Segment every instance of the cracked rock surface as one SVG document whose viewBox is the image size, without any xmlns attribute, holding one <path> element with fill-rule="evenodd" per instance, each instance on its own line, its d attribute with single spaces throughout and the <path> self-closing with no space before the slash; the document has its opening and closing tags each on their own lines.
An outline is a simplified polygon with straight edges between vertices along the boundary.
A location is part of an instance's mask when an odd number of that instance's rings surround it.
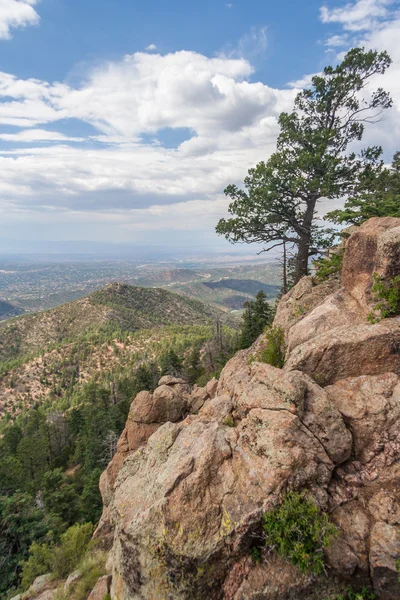
<svg viewBox="0 0 400 600">
<path fill-rule="evenodd" d="M 400 272 L 400 219 L 373 219 L 352 234 L 347 243 L 343 279 L 315 286 L 311 278 L 305 278 L 281 301 L 275 323 L 284 329 L 288 350 L 284 370 L 252 360 L 258 346 L 237 353 L 224 368 L 218 382 L 214 380 L 205 388 L 191 387 L 179 379 L 163 378 L 155 393 L 141 392 L 133 402 L 117 453 L 100 480 L 105 510 L 96 535 L 109 546 L 112 577 L 110 592 L 112 600 L 329 600 L 348 586 L 371 587 L 379 600 L 399 600 L 400 592 L 396 563 L 400 558 L 400 317 L 395 317 L 370 326 L 366 317 L 371 304 L 371 282 L 373 272 L 392 277 Z M 260 564 L 250 559 L 250 547 L 260 538 L 262 514 L 277 505 L 289 490 L 306 489 L 323 510 L 327 510 L 338 529 L 338 535 L 326 551 L 326 575 L 304 575 L 277 555 L 264 551 Z M 369 261 L 361 260 L 366 248 Z"/>
</svg>

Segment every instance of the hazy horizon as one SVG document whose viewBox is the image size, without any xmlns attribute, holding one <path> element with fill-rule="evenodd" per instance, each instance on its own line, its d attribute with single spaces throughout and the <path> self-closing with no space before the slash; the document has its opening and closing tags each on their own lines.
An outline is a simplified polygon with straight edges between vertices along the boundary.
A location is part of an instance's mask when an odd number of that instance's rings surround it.
<svg viewBox="0 0 400 600">
<path fill-rule="evenodd" d="M 297 90 L 310 83 L 311 75 L 320 72 L 326 64 L 336 63 L 347 49 L 357 45 L 388 51 L 394 63 L 378 83 L 392 94 L 394 105 L 380 125 L 368 125 L 362 144 L 382 144 L 387 162 L 397 148 L 400 130 L 400 2 L 396 0 L 311 1 L 304 4 L 291 0 L 270 4 L 256 0 L 217 1 L 207 0 L 198 5 L 180 0 L 152 0 L 144 4 L 99 0 L 57 0 L 3 0 L 0 16 L 0 43 L 3 49 L 0 79 L 0 237 L 33 242 L 60 240 L 174 246 L 232 248 L 213 231 L 218 220 L 227 214 L 228 201 L 223 192 L 226 184 L 242 182 L 248 168 L 269 157 L 275 147 L 280 112 L 291 109 Z M 321 213 L 328 205 L 321 203 Z"/>
</svg>

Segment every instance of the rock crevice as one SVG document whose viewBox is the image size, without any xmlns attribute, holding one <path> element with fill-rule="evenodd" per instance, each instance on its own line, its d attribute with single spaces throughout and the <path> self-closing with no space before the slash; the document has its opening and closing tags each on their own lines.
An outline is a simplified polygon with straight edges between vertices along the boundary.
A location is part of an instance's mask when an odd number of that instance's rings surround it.
<svg viewBox="0 0 400 600">
<path fill-rule="evenodd" d="M 134 399 L 115 457 L 100 480 L 105 510 L 96 535 L 111 548 L 112 581 L 110 591 L 112 600 L 319 600 L 331 597 L 350 585 L 371 587 L 379 600 L 398 600 L 400 593 L 396 563 L 400 558 L 400 351 L 400 319 L 399 315 L 372 325 L 366 320 L 374 301 L 371 290 L 373 273 L 392 278 L 400 273 L 400 219 L 372 219 L 352 234 L 347 242 L 342 276 L 318 286 L 307 276 L 281 300 L 274 323 L 284 330 L 287 346 L 286 364 L 283 370 L 249 359 L 259 346 L 238 353 L 226 364 L 219 379 L 202 388 L 188 386 L 183 380 L 163 378 L 154 393 L 142 392 Z M 250 548 L 261 529 L 262 515 L 280 502 L 289 490 L 305 490 L 331 517 L 340 533 L 326 550 L 326 576 L 304 575 L 273 552 L 258 564 L 250 558 Z"/>
</svg>

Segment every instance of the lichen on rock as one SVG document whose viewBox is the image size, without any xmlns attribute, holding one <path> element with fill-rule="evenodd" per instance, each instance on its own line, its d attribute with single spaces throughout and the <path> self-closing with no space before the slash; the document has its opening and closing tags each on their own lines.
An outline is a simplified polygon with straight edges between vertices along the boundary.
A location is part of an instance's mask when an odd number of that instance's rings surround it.
<svg viewBox="0 0 400 600">
<path fill-rule="evenodd" d="M 162 380 L 153 394 L 142 392 L 134 400 L 116 455 L 100 481 L 105 510 L 96 535 L 111 544 L 110 561 L 112 576 L 110 593 L 112 600 L 319 600 L 333 597 L 350 585 L 371 587 L 379 600 L 397 600 L 400 594 L 396 563 L 400 558 L 399 476 L 400 472 L 400 317 L 389 318 L 373 325 L 366 320 L 372 301 L 370 292 L 373 272 L 387 278 L 398 274 L 400 267 L 400 219 L 372 219 L 352 234 L 346 244 L 342 279 L 317 285 L 307 276 L 281 300 L 274 325 L 283 328 L 287 344 L 286 364 L 282 370 L 249 358 L 256 353 L 260 340 L 251 349 L 239 352 L 226 364 L 219 379 L 202 388 L 192 388 L 180 380 Z M 321 510 L 327 511 L 339 534 L 325 550 L 326 573 L 322 575 L 303 574 L 262 542 L 262 515 L 276 507 L 290 490 L 305 490 Z M 250 550 L 257 543 L 261 561 L 252 561 Z"/>
</svg>

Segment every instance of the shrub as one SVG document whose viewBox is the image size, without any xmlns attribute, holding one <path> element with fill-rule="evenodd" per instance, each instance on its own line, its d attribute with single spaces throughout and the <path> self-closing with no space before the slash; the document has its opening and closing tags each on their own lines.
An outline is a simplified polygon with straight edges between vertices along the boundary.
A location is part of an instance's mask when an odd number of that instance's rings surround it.
<svg viewBox="0 0 400 600">
<path fill-rule="evenodd" d="M 52 570 L 52 563 L 53 549 L 51 544 L 39 544 L 35 542 L 29 547 L 29 558 L 21 564 L 22 569 L 21 576 L 21 585 L 24 590 L 29 588 L 29 587 L 38 576 L 48 573 Z"/>
<path fill-rule="evenodd" d="M 278 368 L 283 368 L 285 355 L 285 343 L 283 330 L 279 327 L 268 327 L 265 331 L 266 335 L 266 339 L 263 345 L 253 358 L 258 361 L 266 363 Z"/>
<path fill-rule="evenodd" d="M 107 554 L 103 552 L 90 552 L 78 563 L 77 568 L 81 575 L 78 581 L 69 588 L 67 592 L 64 592 L 62 588 L 57 592 L 55 600 L 86 600 L 90 592 L 94 587 L 98 579 L 106 573 L 105 565 L 107 556 Z"/>
<path fill-rule="evenodd" d="M 263 515 L 263 528 L 265 533 L 267 546 L 285 558 L 292 564 L 298 567 L 301 573 L 311 572 L 318 574 L 324 571 L 324 564 L 323 549 L 328 546 L 337 531 L 335 526 L 330 522 L 327 514 L 322 512 L 314 502 L 306 498 L 306 493 L 289 492 L 280 506 Z"/>
<path fill-rule="evenodd" d="M 330 256 L 326 258 L 322 258 L 314 261 L 314 265 L 317 270 L 313 278 L 318 282 L 316 283 L 321 283 L 329 279 L 331 276 L 341 272 L 342 267 L 343 263 L 344 251 L 342 248 L 340 251 L 334 253 Z"/>
<path fill-rule="evenodd" d="M 228 415 L 224 417 L 222 421 L 222 424 L 229 427 L 235 427 L 235 421 L 232 415 Z"/>
<path fill-rule="evenodd" d="M 253 546 L 250 550 L 250 554 L 253 561 L 253 562 L 257 564 L 261 562 L 262 554 L 261 555 L 261 550 L 259 547 L 255 546 Z"/>
<path fill-rule="evenodd" d="M 356 592 L 350 588 L 344 591 L 344 593 L 336 596 L 334 600 L 376 600 L 376 595 L 365 587 L 359 592 Z"/>
<path fill-rule="evenodd" d="M 90 522 L 85 524 L 76 524 L 69 528 L 61 537 L 60 545 L 54 548 L 52 563 L 52 571 L 56 577 L 65 577 L 74 570 L 85 554 L 88 548 L 93 532 L 93 526 Z"/>
<path fill-rule="evenodd" d="M 379 315 L 372 313 L 368 316 L 370 322 L 373 323 L 385 318 L 391 317 L 400 314 L 400 275 L 397 276 L 388 281 L 386 281 L 375 272 L 373 275 L 373 284 L 371 290 L 374 295 L 377 302 L 374 307 L 374 311 Z"/>
</svg>

